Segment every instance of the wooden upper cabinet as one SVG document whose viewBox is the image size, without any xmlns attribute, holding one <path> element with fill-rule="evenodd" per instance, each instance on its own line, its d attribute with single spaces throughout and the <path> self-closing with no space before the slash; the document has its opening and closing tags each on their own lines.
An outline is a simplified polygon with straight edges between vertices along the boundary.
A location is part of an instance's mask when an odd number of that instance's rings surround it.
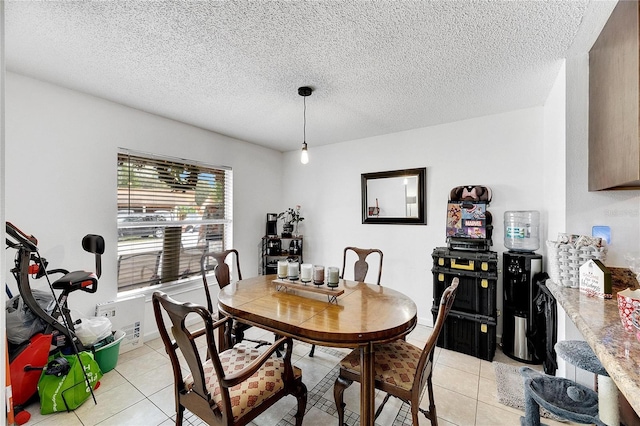
<svg viewBox="0 0 640 426">
<path fill-rule="evenodd" d="M 640 189 L 640 83 L 639 5 L 638 1 L 619 1 L 589 54 L 589 191 L 609 189 Z"/>
</svg>

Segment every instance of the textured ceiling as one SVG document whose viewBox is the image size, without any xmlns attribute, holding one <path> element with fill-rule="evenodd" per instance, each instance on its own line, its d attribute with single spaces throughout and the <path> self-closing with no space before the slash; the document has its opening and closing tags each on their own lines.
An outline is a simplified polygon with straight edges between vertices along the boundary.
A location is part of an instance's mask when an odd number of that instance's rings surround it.
<svg viewBox="0 0 640 426">
<path fill-rule="evenodd" d="M 298 149 L 302 140 L 303 99 L 296 93 L 299 86 L 308 85 L 316 89 L 307 103 L 307 141 L 310 146 L 334 143 L 523 108 L 543 105 L 568 49 L 588 50 L 615 2 L 579 1 L 285 1 L 72 1 L 5 1 L 6 69 L 254 143 L 284 151 Z"/>
</svg>

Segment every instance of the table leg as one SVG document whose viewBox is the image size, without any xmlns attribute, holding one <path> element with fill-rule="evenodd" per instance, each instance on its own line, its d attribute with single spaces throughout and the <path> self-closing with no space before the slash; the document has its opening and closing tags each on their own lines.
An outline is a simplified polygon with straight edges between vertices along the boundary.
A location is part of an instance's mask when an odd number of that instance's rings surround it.
<svg viewBox="0 0 640 426">
<path fill-rule="evenodd" d="M 375 360 L 375 356 L 373 344 L 369 344 L 360 347 L 361 382 L 360 415 L 360 424 L 364 426 L 373 426 L 375 418 L 375 378 L 374 374 L 375 370 L 374 366 Z"/>
</svg>

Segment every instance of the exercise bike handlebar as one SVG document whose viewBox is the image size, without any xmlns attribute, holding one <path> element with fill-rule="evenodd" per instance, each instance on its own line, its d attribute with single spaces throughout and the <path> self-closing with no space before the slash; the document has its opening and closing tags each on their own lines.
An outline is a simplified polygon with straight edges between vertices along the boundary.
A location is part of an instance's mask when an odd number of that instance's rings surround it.
<svg viewBox="0 0 640 426">
<path fill-rule="evenodd" d="M 33 252 L 38 250 L 37 246 L 38 240 L 33 236 L 27 234 L 8 221 L 6 223 L 6 233 L 12 237 L 17 243 L 22 245 L 26 247 L 29 251 Z M 9 245 L 10 243 L 8 240 L 7 242 Z"/>
</svg>

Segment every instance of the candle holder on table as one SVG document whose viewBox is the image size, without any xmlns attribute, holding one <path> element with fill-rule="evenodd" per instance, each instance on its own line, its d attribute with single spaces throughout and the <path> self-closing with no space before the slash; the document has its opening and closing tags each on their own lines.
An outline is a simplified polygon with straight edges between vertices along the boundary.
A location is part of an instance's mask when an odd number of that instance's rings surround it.
<svg viewBox="0 0 640 426">
<path fill-rule="evenodd" d="M 298 262 L 288 262 L 288 272 L 287 276 L 290 281 L 295 281 L 299 279 L 299 276 L 300 266 Z"/>
<path fill-rule="evenodd" d="M 326 295 L 329 303 L 338 303 L 337 298 L 345 292 L 344 288 L 339 288 L 340 280 L 337 267 L 331 267 L 327 268 L 327 288 L 323 288 L 325 273 L 324 267 L 320 265 L 316 265 L 304 264 L 300 266 L 300 271 L 299 278 L 301 282 L 296 282 L 298 275 L 295 271 L 298 264 L 297 262 L 288 262 L 287 276 L 283 278 L 279 276 L 273 282 L 276 286 L 277 291 L 299 290 L 304 293 L 313 293 Z M 295 263 L 294 270 L 295 279 L 291 279 L 291 265 Z M 312 281 L 316 286 L 308 286 L 307 283 Z"/>
<path fill-rule="evenodd" d="M 313 283 L 318 287 L 323 285 L 324 283 L 324 266 L 320 265 L 314 265 L 313 268 Z"/>
<path fill-rule="evenodd" d="M 305 285 L 312 281 L 313 271 L 313 265 L 309 264 L 302 264 L 300 267 L 300 279 L 304 286 Z"/>
<path fill-rule="evenodd" d="M 334 288 L 338 287 L 339 281 L 339 269 L 336 267 L 328 267 L 327 270 L 327 286 L 330 288 Z"/>
<path fill-rule="evenodd" d="M 285 260 L 278 260 L 277 265 L 277 275 L 278 279 L 286 279 L 288 276 L 288 262 Z"/>
</svg>

